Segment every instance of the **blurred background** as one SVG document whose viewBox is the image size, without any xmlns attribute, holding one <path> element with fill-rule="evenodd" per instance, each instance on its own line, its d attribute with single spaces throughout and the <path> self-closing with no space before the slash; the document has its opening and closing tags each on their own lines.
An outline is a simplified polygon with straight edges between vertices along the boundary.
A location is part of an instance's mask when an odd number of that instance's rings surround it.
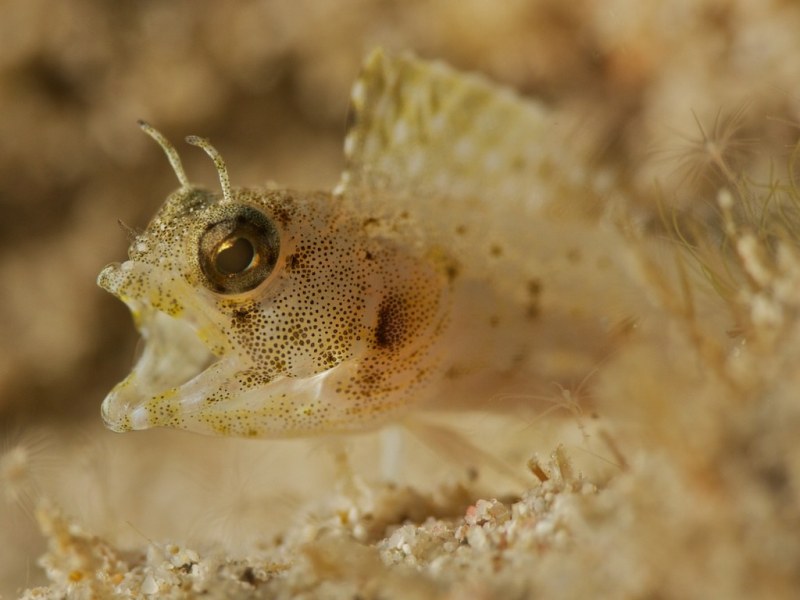
<svg viewBox="0 0 800 600">
<path fill-rule="evenodd" d="M 95 276 L 106 263 L 124 259 L 127 242 L 118 220 L 141 229 L 177 182 L 160 149 L 136 127 L 137 118 L 148 120 L 178 146 L 190 179 L 215 187 L 215 172 L 205 154 L 181 141 L 190 133 L 209 137 L 226 159 L 234 185 L 255 185 L 273 180 L 289 187 L 330 189 L 343 167 L 341 151 L 350 88 L 365 54 L 375 46 L 444 60 L 459 68 L 477 71 L 574 116 L 582 124 L 580 144 L 624 173 L 632 196 L 649 202 L 655 180 L 678 208 L 699 202 L 713 170 L 707 143 L 717 143 L 732 162 L 746 144 L 756 144 L 759 152 L 747 154 L 749 172 L 757 177 L 796 140 L 800 113 L 800 5 L 790 0 L 674 0 L 669 2 L 517 0 L 499 3 L 488 0 L 381 0 L 215 1 L 3 0 L 0 5 L 0 443 L 5 450 L 19 446 L 31 452 L 26 468 L 35 470 L 30 496 L 46 490 L 99 531 L 131 536 L 184 533 L 207 510 L 225 515 L 226 498 L 214 497 L 174 519 L 181 491 L 220 477 L 243 499 L 246 491 L 283 489 L 279 475 L 263 480 L 231 468 L 235 453 L 249 453 L 265 470 L 290 451 L 309 460 L 314 450 L 200 439 L 177 432 L 142 434 L 159 453 L 135 464 L 128 457 L 142 452 L 143 436 L 115 436 L 101 429 L 98 406 L 108 389 L 128 372 L 137 342 L 127 308 L 95 286 Z M 24 497 L 0 507 L 0 594 L 43 580 L 34 561 L 43 548 Z M 118 533 L 125 520 L 150 526 L 144 533 Z M 194 470 L 202 462 L 214 477 Z"/>
</svg>

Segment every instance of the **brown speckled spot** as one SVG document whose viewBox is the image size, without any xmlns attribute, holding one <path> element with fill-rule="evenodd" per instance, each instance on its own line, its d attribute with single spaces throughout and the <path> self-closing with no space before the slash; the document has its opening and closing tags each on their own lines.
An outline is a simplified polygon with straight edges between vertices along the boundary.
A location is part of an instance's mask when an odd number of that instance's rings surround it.
<svg viewBox="0 0 800 600">
<path fill-rule="evenodd" d="M 405 333 L 406 324 L 405 321 L 405 304 L 398 296 L 388 296 L 381 302 L 378 313 L 378 319 L 374 334 L 374 339 L 376 347 L 383 349 L 392 349 L 401 343 Z"/>
<path fill-rule="evenodd" d="M 246 319 L 250 314 L 252 312 L 252 308 L 238 307 L 233 310 L 233 319 L 238 322 L 238 321 L 242 321 Z"/>
<path fill-rule="evenodd" d="M 298 268 L 301 262 L 299 257 L 297 253 L 287 255 L 286 260 L 286 265 L 285 267 L 289 272 Z"/>
<path fill-rule="evenodd" d="M 449 262 L 445 267 L 445 274 L 447 278 L 448 282 L 453 283 L 458 276 L 460 271 L 457 263 L 453 262 Z"/>
</svg>

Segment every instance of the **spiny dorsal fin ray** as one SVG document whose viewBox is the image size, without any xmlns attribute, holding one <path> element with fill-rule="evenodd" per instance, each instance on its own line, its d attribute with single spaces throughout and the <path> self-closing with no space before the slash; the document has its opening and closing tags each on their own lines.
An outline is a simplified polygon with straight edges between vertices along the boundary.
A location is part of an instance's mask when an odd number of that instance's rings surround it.
<svg viewBox="0 0 800 600">
<path fill-rule="evenodd" d="M 367 60 L 352 93 L 352 124 L 345 141 L 347 168 L 338 191 L 356 197 L 360 203 L 379 204 L 385 201 L 375 191 L 408 198 L 405 202 L 395 197 L 393 201 L 403 203 L 445 196 L 466 202 L 470 198 L 492 197 L 508 208 L 523 206 L 536 210 L 552 201 L 552 188 L 581 179 L 580 169 L 570 165 L 563 146 L 554 142 L 554 137 L 559 138 L 558 123 L 543 106 L 492 83 L 478 75 L 460 73 L 440 62 L 422 61 L 409 54 L 393 56 L 376 49 Z"/>
</svg>

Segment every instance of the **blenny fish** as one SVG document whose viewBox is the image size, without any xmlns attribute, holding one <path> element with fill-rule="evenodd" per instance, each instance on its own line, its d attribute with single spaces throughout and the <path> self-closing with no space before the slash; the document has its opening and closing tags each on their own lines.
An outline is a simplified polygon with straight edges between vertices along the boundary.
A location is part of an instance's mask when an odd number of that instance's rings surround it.
<svg viewBox="0 0 800 600">
<path fill-rule="evenodd" d="M 140 125 L 165 151 L 180 182 L 144 231 L 132 240 L 127 261 L 106 266 L 97 283 L 129 305 L 145 347 L 131 373 L 108 394 L 102 405 L 103 421 L 116 432 L 164 426 L 226 436 L 280 437 L 360 431 L 402 420 L 413 409 L 495 409 L 511 398 L 533 398 L 549 385 L 579 382 L 612 350 L 622 324 L 632 322 L 640 299 L 628 249 L 605 217 L 609 191 L 608 177 L 582 163 L 552 110 L 476 75 L 461 73 L 442 63 L 376 51 L 369 56 L 352 91 L 350 125 L 345 139 L 346 169 L 333 192 L 231 187 L 223 158 L 206 139 L 191 136 L 186 141 L 205 150 L 217 165 L 221 190 L 213 191 L 190 184 L 174 147 L 149 124 Z"/>
</svg>

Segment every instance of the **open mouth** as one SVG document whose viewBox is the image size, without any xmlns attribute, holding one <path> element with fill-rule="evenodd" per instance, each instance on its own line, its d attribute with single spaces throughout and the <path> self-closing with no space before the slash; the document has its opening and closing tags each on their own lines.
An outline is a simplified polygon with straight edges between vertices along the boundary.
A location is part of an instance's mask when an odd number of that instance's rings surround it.
<svg viewBox="0 0 800 600">
<path fill-rule="evenodd" d="M 171 316 L 155 308 L 144 292 L 152 288 L 145 284 L 153 273 L 147 266 L 130 262 L 109 265 L 99 275 L 98 284 L 127 304 L 133 314 L 136 325 L 141 335 L 144 346 L 130 374 L 107 395 L 102 404 L 102 417 L 109 428 L 117 432 L 149 428 L 148 409 L 156 398 L 166 398 L 174 393 L 175 389 L 199 375 L 219 360 L 208 348 L 198 334 L 197 327 L 185 314 Z"/>
<path fill-rule="evenodd" d="M 192 286 L 180 275 L 149 263 L 131 260 L 109 265 L 99 275 L 97 284 L 124 302 L 130 308 L 143 343 L 142 351 L 129 375 L 112 389 L 102 403 L 101 413 L 107 428 L 117 432 L 163 427 L 183 429 L 207 434 L 250 437 L 284 437 L 353 429 L 353 421 L 346 413 L 346 404 L 339 406 L 322 398 L 338 384 L 330 377 L 352 378 L 358 368 L 358 361 L 347 361 L 320 372 L 301 377 L 282 375 L 272 376 L 256 371 L 251 358 L 227 337 L 228 317 L 216 310 L 215 300 Z"/>
</svg>

